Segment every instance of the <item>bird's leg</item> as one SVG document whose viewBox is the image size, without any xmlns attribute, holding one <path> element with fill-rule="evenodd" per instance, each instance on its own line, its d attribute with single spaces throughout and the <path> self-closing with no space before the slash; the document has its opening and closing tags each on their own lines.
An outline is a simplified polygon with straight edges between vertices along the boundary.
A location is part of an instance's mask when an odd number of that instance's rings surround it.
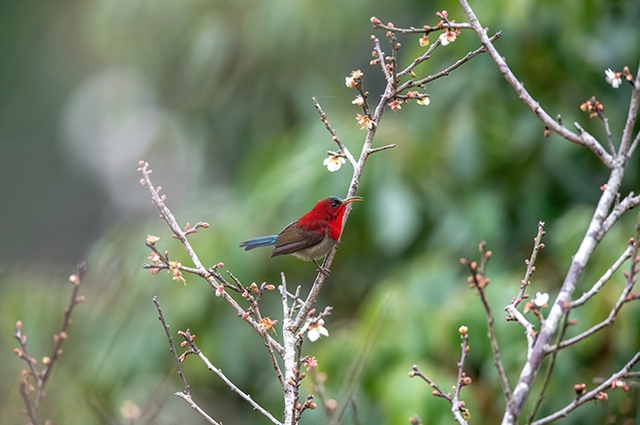
<svg viewBox="0 0 640 425">
<path fill-rule="evenodd" d="M 318 271 L 324 275 L 326 277 L 330 276 L 329 275 L 329 270 L 323 267 L 314 259 L 311 259 L 318 268 Z"/>
</svg>

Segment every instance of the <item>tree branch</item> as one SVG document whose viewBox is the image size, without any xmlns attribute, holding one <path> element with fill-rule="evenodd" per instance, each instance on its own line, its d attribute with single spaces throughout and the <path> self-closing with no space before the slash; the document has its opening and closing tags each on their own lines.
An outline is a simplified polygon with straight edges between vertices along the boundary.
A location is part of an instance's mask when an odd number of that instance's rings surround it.
<svg viewBox="0 0 640 425">
<path fill-rule="evenodd" d="M 27 336 L 22 334 L 22 321 L 17 321 L 15 329 L 14 336 L 18 341 L 20 348 L 14 349 L 14 353 L 28 364 L 28 371 L 23 371 L 21 379 L 19 383 L 19 392 L 25 404 L 26 412 L 29 421 L 29 425 L 37 425 L 38 418 L 41 404 L 46 394 L 45 388 L 54 366 L 62 353 L 61 344 L 67 337 L 67 330 L 72 321 L 71 316 L 75 306 L 85 300 L 84 296 L 78 295 L 80 286 L 87 271 L 86 263 L 82 262 L 78 266 L 76 274 L 72 274 L 69 279 L 73 286 L 69 303 L 63 310 L 63 320 L 59 332 L 53 335 L 53 343 L 50 355 L 43 358 L 44 367 L 41 373 L 36 368 L 37 360 L 29 355 L 26 344 L 27 340 Z M 30 386 L 29 381 L 32 377 L 35 382 L 35 396 L 32 403 L 29 398 Z"/>
<path fill-rule="evenodd" d="M 190 393 L 189 385 L 183 372 L 182 365 L 180 358 L 177 353 L 170 331 L 170 327 L 165 320 L 159 303 L 155 295 L 152 300 L 157 310 L 158 314 L 158 318 L 162 324 L 166 334 L 169 344 L 171 353 L 173 354 L 177 367 L 177 372 L 181 379 L 183 384 L 183 394 L 189 397 Z"/>
<path fill-rule="evenodd" d="M 577 398 L 562 409 L 552 414 L 534 422 L 530 425 L 544 425 L 566 416 L 578 407 L 597 398 L 600 393 L 611 387 L 614 380 L 623 378 L 627 376 L 632 368 L 640 359 L 640 352 L 637 352 L 629 362 L 619 371 L 613 374 L 606 380 L 591 391 Z"/>
<path fill-rule="evenodd" d="M 180 331 L 179 333 L 189 347 L 189 350 L 182 355 L 183 359 L 188 354 L 192 353 L 197 355 L 210 371 L 214 372 L 228 387 L 251 405 L 256 410 L 261 413 L 271 421 L 274 425 L 283 425 L 277 419 L 255 401 L 253 400 L 251 396 L 245 393 L 232 382 L 220 369 L 216 368 L 194 343 L 194 339 L 188 330 L 185 332 Z M 186 400 L 184 397 L 182 397 L 176 393 L 180 397 Z"/>
<path fill-rule="evenodd" d="M 546 113 L 524 87 L 522 83 L 516 78 L 504 59 L 493 45 L 469 4 L 467 0 L 460 0 L 461 7 L 466 15 L 472 28 L 480 39 L 483 45 L 507 81 L 514 89 L 517 93 L 520 99 L 531 109 L 539 120 L 548 128 L 573 143 L 587 147 L 593 151 L 607 167 L 612 168 L 614 164 L 611 156 L 594 137 L 584 131 L 579 135 L 572 132 L 566 128 Z"/>
<path fill-rule="evenodd" d="M 258 334 L 262 335 L 262 330 L 257 322 L 249 315 L 245 315 L 242 307 L 228 294 L 223 290 L 219 290 L 220 285 L 226 283 L 225 279 L 213 268 L 209 270 L 205 268 L 187 238 L 187 234 L 183 231 L 172 213 L 165 203 L 165 196 L 159 196 L 160 187 L 155 188 L 150 179 L 151 170 L 148 163 L 144 161 L 140 161 L 138 170 L 143 176 L 140 183 L 147 188 L 151 195 L 152 200 L 161 212 L 161 217 L 167 224 L 175 236 L 182 244 L 195 266 L 194 273 L 205 279 L 216 292 L 216 294 L 220 296 L 235 310 L 236 314 L 252 327 Z M 284 348 L 276 341 L 272 337 L 268 336 L 269 343 L 275 351 L 281 354 Z"/>
<path fill-rule="evenodd" d="M 622 134 L 621 142 L 619 150 L 619 154 L 628 158 L 630 157 L 638 143 L 638 139 L 640 138 L 640 132 L 633 142 L 631 141 L 640 102 L 640 63 L 637 71 L 633 87 L 626 121 Z"/>
</svg>

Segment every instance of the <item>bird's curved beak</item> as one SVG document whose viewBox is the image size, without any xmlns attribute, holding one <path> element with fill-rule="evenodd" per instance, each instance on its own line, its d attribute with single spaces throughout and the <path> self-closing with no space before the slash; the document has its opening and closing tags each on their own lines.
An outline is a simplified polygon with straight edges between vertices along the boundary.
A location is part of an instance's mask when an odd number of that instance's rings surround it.
<svg viewBox="0 0 640 425">
<path fill-rule="evenodd" d="M 359 201 L 363 201 L 363 198 L 359 196 L 353 196 L 343 200 L 342 203 L 344 205 L 354 202 Z"/>
</svg>

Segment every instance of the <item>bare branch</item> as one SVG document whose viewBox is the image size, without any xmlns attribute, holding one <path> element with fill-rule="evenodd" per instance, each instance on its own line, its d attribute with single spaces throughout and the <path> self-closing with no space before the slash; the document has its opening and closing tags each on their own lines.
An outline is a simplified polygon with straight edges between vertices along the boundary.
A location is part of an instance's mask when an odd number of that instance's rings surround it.
<svg viewBox="0 0 640 425">
<path fill-rule="evenodd" d="M 447 76 L 453 71 L 471 59 L 479 54 L 487 51 L 486 46 L 482 46 L 477 49 L 468 53 L 465 56 L 443 70 L 433 75 L 431 75 L 423 79 L 415 81 L 415 85 L 419 86 L 425 84 L 429 83 L 439 78 Z M 492 36 L 489 40 L 492 42 L 496 40 L 502 36 L 502 32 L 498 31 L 497 33 Z"/>
<path fill-rule="evenodd" d="M 471 29 L 471 26 L 467 23 L 443 22 L 439 23 L 437 26 L 433 26 L 425 25 L 420 28 L 411 27 L 407 28 L 401 28 L 394 26 L 385 25 L 378 21 L 373 23 L 374 29 L 383 29 L 388 31 L 397 32 L 404 34 L 411 33 L 422 33 L 427 34 L 431 32 L 438 31 L 449 28 L 456 29 Z"/>
<path fill-rule="evenodd" d="M 603 234 L 607 233 L 610 229 L 617 221 L 623 213 L 640 205 L 640 194 L 635 196 L 633 192 L 630 192 L 627 196 L 614 207 L 611 212 L 603 223 L 602 228 Z"/>
<path fill-rule="evenodd" d="M 407 66 L 408 67 L 401 71 L 396 75 L 400 78 L 412 72 L 415 67 L 426 60 L 430 59 L 431 55 L 441 44 L 439 39 L 432 43 L 429 47 L 422 55 L 414 59 L 411 64 Z"/>
<path fill-rule="evenodd" d="M 374 50 L 376 53 L 383 73 L 388 86 L 393 85 L 393 81 L 388 69 L 386 67 L 385 59 L 385 55 L 381 48 L 379 39 L 372 34 L 371 39 L 374 43 Z"/>
<path fill-rule="evenodd" d="M 158 318 L 162 324 L 166 334 L 169 344 L 171 353 L 173 354 L 177 367 L 177 372 L 180 377 L 182 381 L 184 390 L 183 394 L 189 397 L 190 393 L 190 388 L 182 369 L 182 363 L 178 355 L 171 335 L 169 326 L 165 320 L 160 306 L 156 296 L 154 296 L 152 300 L 158 312 Z"/>
<path fill-rule="evenodd" d="M 261 413 L 271 421 L 274 425 L 281 425 L 281 423 L 266 410 L 253 400 L 251 396 L 245 393 L 239 388 L 219 369 L 215 367 L 196 345 L 193 340 L 194 339 L 188 330 L 185 332 L 180 331 L 179 333 L 183 338 L 189 347 L 189 351 L 182 355 L 185 356 L 190 353 L 196 354 L 207 367 L 211 371 L 215 373 L 228 387 L 251 405 L 256 410 Z M 179 397 L 184 398 L 177 393 L 176 393 Z"/>
<path fill-rule="evenodd" d="M 632 91 L 627 117 L 623 131 L 619 150 L 619 154 L 628 158 L 630 157 L 638 143 L 638 139 L 640 138 L 640 134 L 636 136 L 635 140 L 631 142 L 636 119 L 638 114 L 638 110 L 640 102 L 640 63 L 639 65 Z"/>
<path fill-rule="evenodd" d="M 602 115 L 601 119 L 605 128 L 605 133 L 608 145 L 609 148 L 612 155 L 615 155 L 616 151 L 615 152 L 615 147 L 613 143 L 613 139 L 609 124 L 609 120 L 603 116 Z"/>
<path fill-rule="evenodd" d="M 611 387 L 614 380 L 624 378 L 629 374 L 630 370 L 640 359 L 640 352 L 637 352 L 629 362 L 619 371 L 613 374 L 606 380 L 591 391 L 577 398 L 562 409 L 552 414 L 534 422 L 530 425 L 544 425 L 566 416 L 578 407 L 597 398 L 598 395 Z"/>
<path fill-rule="evenodd" d="M 590 148 L 610 170 L 610 175 L 601 195 L 580 246 L 572 258 L 571 264 L 557 296 L 546 319 L 541 325 L 541 329 L 528 354 L 527 359 L 514 388 L 512 400 L 507 406 L 502 423 L 513 424 L 517 421 L 530 390 L 532 382 L 547 352 L 546 349 L 557 328 L 587 263 L 596 246 L 604 236 L 603 224 L 617 196 L 624 174 L 626 159 L 611 156 L 594 137 L 583 131 L 578 135 L 568 130 L 546 113 L 517 80 L 502 57 L 489 40 L 483 28 L 466 0 L 459 1 L 472 27 L 503 75 L 519 96 L 545 126 L 572 142 Z M 510 313 L 515 315 L 515 308 Z"/>
<path fill-rule="evenodd" d="M 19 385 L 19 392 L 25 404 L 26 412 L 29 421 L 29 425 L 37 425 L 37 421 L 39 414 L 41 404 L 46 394 L 45 388 L 54 367 L 62 352 L 62 343 L 67 337 L 68 328 L 72 321 L 71 316 L 75 306 L 84 301 L 85 297 L 81 295 L 78 295 L 80 286 L 87 271 L 86 263 L 82 262 L 78 267 L 78 273 L 70 275 L 69 280 L 73 286 L 69 303 L 63 310 L 63 320 L 59 332 L 53 335 L 53 343 L 50 355 L 43 358 L 44 368 L 40 373 L 36 368 L 37 360 L 29 355 L 26 344 L 27 340 L 27 336 L 22 334 L 22 321 L 17 321 L 14 336 L 18 341 L 20 348 L 14 349 L 14 353 L 28 364 L 28 371 L 23 372 Z M 35 382 L 35 396 L 32 403 L 29 398 L 29 381 L 32 377 Z"/>
<path fill-rule="evenodd" d="M 464 402 L 460 400 L 460 392 L 462 387 L 467 385 L 471 382 L 471 378 L 467 377 L 464 371 L 465 360 L 469 349 L 468 344 L 468 330 L 465 325 L 459 329 L 461 340 L 461 356 L 460 360 L 457 364 L 458 370 L 456 385 L 454 387 L 454 394 L 446 393 L 441 390 L 438 385 L 427 376 L 421 372 L 417 365 L 413 365 L 411 372 L 408 373 L 410 377 L 418 376 L 430 385 L 434 389 L 432 395 L 446 399 L 451 405 L 451 410 L 457 422 L 462 425 L 466 425 L 469 414 Z"/>
<path fill-rule="evenodd" d="M 639 131 L 631 144 L 627 154 L 627 158 L 630 159 L 632 156 L 635 150 L 640 143 L 640 131 Z"/>
<path fill-rule="evenodd" d="M 631 242 L 628 247 L 614 263 L 592 287 L 580 297 L 570 303 L 569 307 L 572 309 L 585 304 L 590 299 L 599 292 L 602 287 L 608 282 L 616 271 L 632 256 L 633 246 Z"/>
<path fill-rule="evenodd" d="M 558 344 L 551 347 L 545 347 L 545 351 L 547 352 L 568 347 L 586 338 L 604 328 L 613 324 L 616 320 L 619 312 L 624 304 L 637 299 L 632 293 L 638 273 L 638 264 L 640 261 L 638 254 L 640 246 L 640 214 L 639 212 L 636 227 L 636 236 L 631 240 L 629 248 L 631 248 L 630 257 L 632 259 L 629 272 L 624 272 L 626 279 L 626 284 L 618 299 L 606 319 L 602 321 L 583 332 L 569 339 L 562 341 Z M 619 258 L 616 263 L 620 262 Z"/>
<path fill-rule="evenodd" d="M 342 142 L 338 137 L 336 132 L 329 122 L 328 118 L 318 102 L 316 97 L 312 97 L 312 101 L 320 116 L 320 120 L 325 124 L 325 126 L 330 133 L 333 141 L 337 144 L 340 150 L 349 161 L 354 168 L 357 166 L 357 162 L 346 146 Z"/>
<path fill-rule="evenodd" d="M 485 310 L 485 315 L 487 319 L 487 335 L 492 349 L 494 362 L 502 388 L 503 393 L 506 403 L 511 399 L 511 392 L 505 370 L 501 360 L 500 350 L 495 331 L 493 317 L 489 303 L 486 297 L 485 290 L 490 281 L 486 276 L 486 266 L 493 252 L 486 250 L 486 244 L 483 240 L 479 245 L 481 257 L 481 262 L 480 266 L 466 259 L 461 260 L 462 263 L 467 265 L 471 274 L 470 281 L 470 285 L 476 289 L 480 297 Z"/>
<path fill-rule="evenodd" d="M 452 399 L 451 395 L 442 391 L 437 384 L 428 377 L 421 372 L 417 365 L 413 365 L 412 370 L 409 374 L 410 377 L 418 376 L 430 385 L 434 390 L 433 395 L 444 398 L 451 403 Z"/>
<path fill-rule="evenodd" d="M 523 298 L 527 288 L 530 283 L 530 279 L 535 269 L 535 264 L 539 251 L 544 248 L 544 244 L 540 243 L 545 233 L 544 228 L 545 223 L 539 220 L 537 234 L 534 240 L 534 246 L 530 258 L 525 261 L 527 266 L 524 277 L 521 281 L 520 289 L 518 295 L 513 300 L 511 305 L 516 308 Z"/>
<path fill-rule="evenodd" d="M 464 403 L 460 401 L 460 393 L 462 386 L 466 385 L 464 382 L 465 377 L 464 366 L 468 349 L 468 334 L 465 326 L 464 331 L 461 330 L 460 335 L 462 340 L 461 347 L 461 357 L 458 363 L 458 373 L 457 382 L 451 402 L 452 406 L 452 412 L 457 421 L 462 425 L 466 425 L 467 421 L 463 415 L 468 414 L 468 410 L 464 407 Z"/>
<path fill-rule="evenodd" d="M 563 126 L 545 112 L 538 103 L 528 92 L 520 81 L 518 81 L 502 56 L 493 45 L 469 4 L 467 0 L 460 0 L 461 6 L 469 21 L 469 23 L 480 39 L 483 45 L 507 81 L 514 89 L 517 93 L 520 99 L 531 109 L 539 120 L 548 128 L 573 143 L 587 147 L 593 151 L 607 167 L 613 168 L 613 158 L 594 137 L 584 131 L 579 135 L 572 132 Z"/>
<path fill-rule="evenodd" d="M 395 148 L 396 146 L 396 144 L 389 144 L 391 145 L 386 145 L 381 147 L 369 149 L 368 154 L 371 154 L 385 150 Z"/>
<path fill-rule="evenodd" d="M 159 188 L 154 187 L 150 178 L 151 170 L 148 163 L 140 160 L 138 169 L 143 175 L 140 183 L 147 188 L 151 195 L 152 200 L 161 212 L 161 217 L 167 224 L 177 239 L 181 242 L 195 266 L 194 273 L 205 279 L 221 298 L 222 298 L 235 310 L 237 315 L 242 318 L 247 323 L 257 332 L 262 336 L 262 330 L 257 322 L 249 315 L 245 315 L 242 307 L 228 294 L 219 287 L 225 283 L 225 279 L 213 268 L 209 270 L 205 268 L 189 242 L 185 233 L 180 226 L 170 210 L 166 205 L 164 201 L 166 197 L 158 195 Z M 269 343 L 275 351 L 281 354 L 283 349 L 279 343 L 269 336 Z"/>
<path fill-rule="evenodd" d="M 176 392 L 175 395 L 182 399 L 190 405 L 192 409 L 196 411 L 206 422 L 215 425 L 222 425 L 222 423 L 218 422 L 212 418 L 201 408 L 194 402 L 190 394 L 182 392 Z"/>
<path fill-rule="evenodd" d="M 527 424 L 530 424 L 537 412 L 544 398 L 548 386 L 551 381 L 551 377 L 556 361 L 559 350 L 557 349 L 552 352 L 551 358 L 547 365 L 547 367 L 539 393 L 534 406 L 527 418 Z M 557 342 L 559 342 L 563 339 L 568 326 L 568 319 L 569 313 L 568 311 L 564 314 L 560 332 L 557 338 Z"/>
</svg>

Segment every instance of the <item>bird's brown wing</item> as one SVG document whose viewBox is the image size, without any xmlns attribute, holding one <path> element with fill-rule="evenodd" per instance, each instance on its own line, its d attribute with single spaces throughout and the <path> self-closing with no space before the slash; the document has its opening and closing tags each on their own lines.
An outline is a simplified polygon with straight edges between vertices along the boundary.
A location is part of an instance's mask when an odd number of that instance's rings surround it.
<svg viewBox="0 0 640 425">
<path fill-rule="evenodd" d="M 324 239 L 326 232 L 310 231 L 303 230 L 296 226 L 297 222 L 293 222 L 283 229 L 277 236 L 274 250 L 273 250 L 271 257 L 279 255 L 296 253 L 319 244 Z"/>
</svg>

